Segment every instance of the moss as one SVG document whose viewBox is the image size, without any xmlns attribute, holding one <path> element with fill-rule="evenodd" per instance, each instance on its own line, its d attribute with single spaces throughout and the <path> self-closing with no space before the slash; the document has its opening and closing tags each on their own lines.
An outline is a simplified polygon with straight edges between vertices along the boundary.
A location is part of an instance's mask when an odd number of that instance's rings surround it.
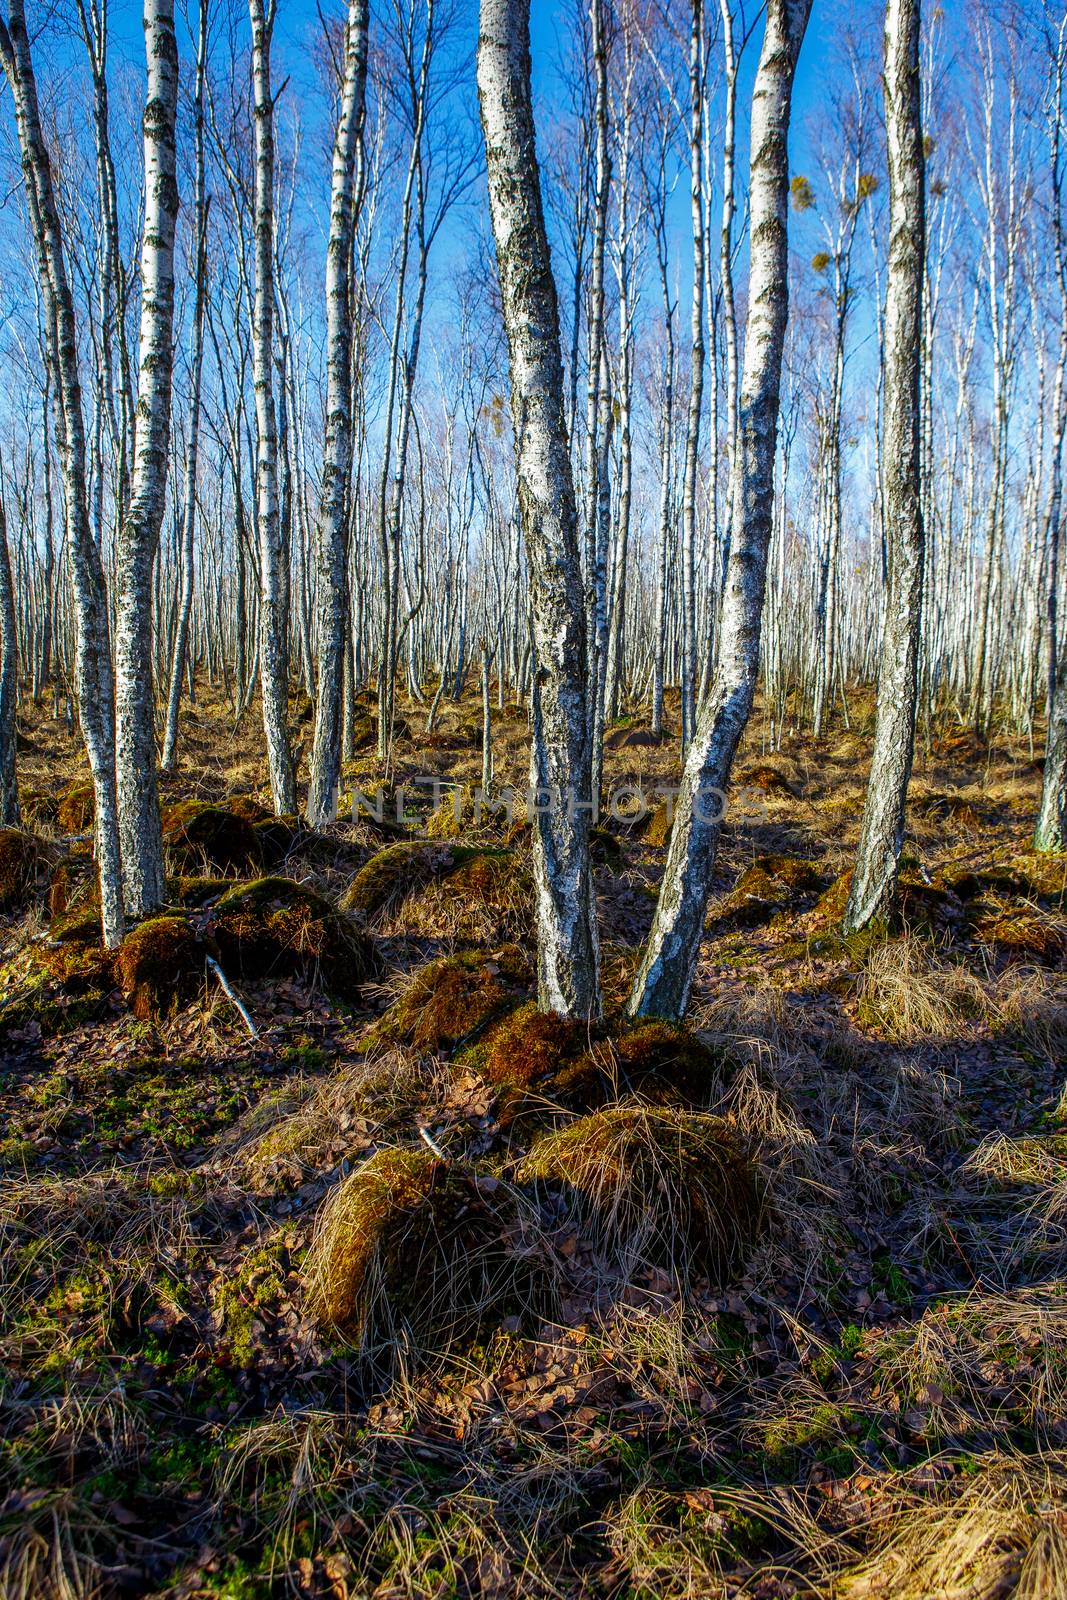
<svg viewBox="0 0 1067 1600">
<path fill-rule="evenodd" d="M 749 787 L 754 787 L 766 793 L 777 793 L 795 798 L 800 798 L 800 791 L 796 784 L 779 768 L 769 763 L 758 763 L 744 769 L 740 776 L 743 784 Z"/>
<path fill-rule="evenodd" d="M 448 879 L 450 894 L 474 896 L 493 905 L 500 904 L 504 896 L 510 897 L 516 879 L 514 855 L 511 851 L 435 843 L 404 842 L 391 845 L 380 851 L 359 870 L 341 901 L 342 908 L 372 916 L 392 907 L 433 883 Z"/>
<path fill-rule="evenodd" d="M 38 788 L 26 787 L 19 790 L 20 815 L 25 823 L 35 826 L 54 826 L 57 822 L 59 798 Z"/>
<path fill-rule="evenodd" d="M 240 817 L 252 825 L 270 821 L 274 815 L 272 808 L 252 794 L 231 796 L 225 803 L 226 807 L 236 816 Z"/>
<path fill-rule="evenodd" d="M 56 813 L 56 825 L 66 834 L 82 834 L 92 829 L 95 813 L 95 792 L 91 778 L 73 781 L 59 798 Z"/>
<path fill-rule="evenodd" d="M 165 808 L 162 814 L 163 837 L 172 862 L 179 872 L 192 873 L 206 865 L 217 873 L 230 874 L 254 869 L 262 864 L 263 854 L 259 839 L 250 823 L 231 809 L 195 800 L 186 800 Z"/>
<path fill-rule="evenodd" d="M 593 1113 L 539 1139 L 518 1170 L 518 1181 L 537 1185 L 570 1209 L 594 1245 L 629 1271 L 651 1260 L 687 1276 L 706 1277 L 718 1285 L 731 1281 L 741 1269 L 762 1227 L 764 1208 L 756 1169 L 727 1124 L 717 1117 L 675 1109 L 617 1106 Z"/>
<path fill-rule="evenodd" d="M 673 822 L 674 808 L 671 802 L 664 800 L 655 809 L 647 819 L 642 829 L 641 836 L 644 843 L 655 848 L 665 848 L 669 842 Z"/>
<path fill-rule="evenodd" d="M 478 1180 L 472 1173 L 423 1149 L 380 1150 L 336 1189 L 324 1215 L 308 1266 L 310 1306 L 321 1322 L 370 1356 L 393 1357 L 400 1347 L 410 1353 L 443 1350 L 457 1339 L 475 1333 L 486 1320 L 514 1306 L 523 1273 L 507 1237 L 513 1209 L 509 1190 L 494 1180 Z"/>
<path fill-rule="evenodd" d="M 541 1012 L 533 1001 L 519 1007 L 495 1025 L 467 1057 L 492 1083 L 510 1088 L 527 1088 L 534 1084 L 542 1084 L 584 1060 L 588 1055 L 590 1032 L 586 1023 L 564 1018 L 553 1012 Z"/>
<path fill-rule="evenodd" d="M 714 1092 L 721 1084 L 724 1070 L 730 1066 L 728 1059 L 683 1026 L 659 1019 L 641 1020 L 612 1033 L 611 1043 L 615 1061 L 612 1075 L 617 1077 L 621 1086 L 647 1099 L 662 1103 L 683 1100 L 697 1106 L 706 1105 Z"/>
<path fill-rule="evenodd" d="M 168 898 L 176 904 L 196 908 L 201 907 L 211 900 L 219 897 L 232 887 L 232 880 L 214 877 L 192 876 L 168 877 L 166 883 Z"/>
<path fill-rule="evenodd" d="M 1030 886 L 1025 874 L 1005 863 L 988 862 L 982 864 L 948 863 L 935 873 L 935 883 L 955 893 L 961 900 L 969 901 L 989 893 L 997 893 L 1010 896 L 1025 894 Z"/>
<path fill-rule="evenodd" d="M 532 976 L 528 963 L 517 946 L 507 946 L 498 954 L 486 957 L 477 952 L 434 960 L 416 971 L 401 996 L 373 1029 L 370 1038 L 402 1040 L 418 1048 L 436 1050 L 452 1046 L 480 1028 L 502 1008 L 514 1003 L 518 991 L 530 983 Z"/>
<path fill-rule="evenodd" d="M 290 1254 L 284 1242 L 278 1240 L 252 1250 L 243 1260 L 234 1276 L 223 1281 L 214 1295 L 214 1308 L 221 1335 L 232 1364 L 243 1369 L 254 1367 L 259 1354 L 256 1337 L 256 1325 L 290 1295 L 288 1280 L 292 1265 Z"/>
<path fill-rule="evenodd" d="M 253 833 L 257 844 L 258 856 L 265 866 L 272 870 L 284 864 L 290 855 L 306 841 L 314 839 L 314 835 L 302 825 L 299 818 L 295 815 L 273 816 L 253 824 Z"/>
<path fill-rule="evenodd" d="M 0 828 L 0 911 L 11 912 L 23 910 L 31 898 L 36 887 L 39 858 L 38 844 L 33 836 L 16 828 Z"/>
<path fill-rule="evenodd" d="M 335 910 L 331 904 L 307 886 L 282 877 L 267 877 L 231 888 L 220 899 L 212 915 L 211 930 L 227 973 L 255 979 L 270 975 L 297 976 L 312 983 L 319 978 L 339 997 L 353 997 L 361 986 L 380 974 L 380 960 L 368 936 Z"/>
<path fill-rule="evenodd" d="M 193 998 L 202 986 L 206 947 L 186 918 L 178 916 L 160 916 L 144 922 L 127 934 L 116 956 L 114 969 L 118 983 L 135 1015 L 142 1020 L 158 1020 Z"/>
<path fill-rule="evenodd" d="M 351 748 L 356 751 L 366 750 L 376 743 L 377 735 L 377 719 L 369 714 L 364 714 L 354 718 L 351 740 Z"/>
<path fill-rule="evenodd" d="M 1028 907 L 1015 908 L 979 906 L 972 920 L 971 929 L 973 937 L 999 954 L 1012 958 L 1032 958 L 1045 965 L 1057 966 L 1067 952 L 1067 939 L 1062 928 L 1041 913 Z"/>
</svg>

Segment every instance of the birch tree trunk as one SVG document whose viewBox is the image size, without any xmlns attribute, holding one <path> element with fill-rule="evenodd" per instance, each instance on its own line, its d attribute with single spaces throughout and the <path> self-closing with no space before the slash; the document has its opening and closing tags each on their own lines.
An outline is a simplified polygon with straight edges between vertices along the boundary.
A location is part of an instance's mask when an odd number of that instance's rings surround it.
<svg viewBox="0 0 1067 1600">
<path fill-rule="evenodd" d="M 102 936 L 109 949 L 119 945 L 124 931 L 121 860 L 115 782 L 114 703 L 106 599 L 100 553 L 93 540 L 88 514 L 85 435 L 78 362 L 75 315 L 49 157 L 41 127 L 36 84 L 22 0 L 12 0 L 7 28 L 0 21 L 0 55 L 12 89 L 31 227 L 37 252 L 53 366 L 58 381 L 67 540 L 71 565 L 71 586 L 75 616 L 75 662 L 79 715 L 94 785 L 96 846 L 100 884 Z"/>
<path fill-rule="evenodd" d="M 195 289 L 189 411 L 189 433 L 186 454 L 181 540 L 181 592 L 172 655 L 168 699 L 161 765 L 165 772 L 175 768 L 179 712 L 193 598 L 195 567 L 196 482 L 198 461 L 205 318 L 208 283 L 207 238 L 208 198 L 206 194 L 204 136 L 204 102 L 209 0 L 200 0 L 200 8 L 194 106 L 194 131 Z"/>
<path fill-rule="evenodd" d="M 15 597 L 12 579 L 2 484 L 0 480 L 0 824 L 9 827 L 20 824 L 16 756 L 17 748 L 16 719 L 18 695 L 18 647 Z"/>
<path fill-rule="evenodd" d="M 888 917 L 896 884 L 905 825 L 905 805 L 913 758 L 924 561 L 921 461 L 922 424 L 920 375 L 925 244 L 924 160 L 920 97 L 920 0 L 887 0 L 884 51 L 884 90 L 889 181 L 889 247 L 885 322 L 884 479 L 888 574 L 873 754 L 856 864 L 844 920 L 845 932 L 856 931 Z"/>
<path fill-rule="evenodd" d="M 539 954 L 539 1004 L 566 1015 L 595 1016 L 600 1010 L 598 941 L 589 850 L 589 796 L 574 791 L 590 774 L 586 633 L 573 478 L 566 430 L 558 306 L 544 221 L 530 87 L 529 0 L 481 0 L 478 81 L 488 171 L 490 206 L 509 349 L 519 502 L 528 559 L 534 648 L 534 717 L 531 776 L 537 802 L 532 815 Z"/>
<path fill-rule="evenodd" d="M 356 211 L 356 158 L 364 118 L 368 49 L 368 0 L 350 0 L 345 41 L 345 67 L 340 112 L 334 145 L 330 226 L 326 280 L 327 320 L 327 420 L 316 549 L 318 587 L 316 620 L 318 667 L 315 726 L 307 811 L 310 826 L 320 828 L 336 819 L 341 760 L 341 717 L 345 650 L 348 501 L 352 458 L 352 343 L 351 280 Z"/>
<path fill-rule="evenodd" d="M 692 987 L 733 760 L 751 710 L 757 674 L 768 550 L 773 521 L 776 441 L 782 354 L 788 314 L 788 132 L 794 74 L 812 0 L 768 0 L 763 45 L 752 91 L 750 170 L 750 283 L 740 397 L 730 556 L 723 599 L 718 664 L 713 689 L 702 706 L 685 760 L 665 870 L 652 928 L 629 1000 L 630 1014 L 679 1018 L 684 1014 Z"/>
<path fill-rule="evenodd" d="M 178 79 L 178 59 L 172 0 L 144 0 L 144 29 L 148 80 L 144 119 L 145 212 L 141 259 L 142 295 L 139 366 L 140 372 L 131 498 L 118 532 L 115 658 L 116 769 L 125 910 L 130 917 L 140 918 L 163 903 L 165 889 L 157 786 L 152 663 L 152 572 L 165 508 L 170 432 L 174 289 L 173 252 L 178 203 L 175 138 Z"/>
<path fill-rule="evenodd" d="M 271 791 L 276 815 L 290 814 L 296 810 L 296 789 L 287 723 L 288 688 L 286 583 L 283 569 L 279 498 L 278 440 L 274 387 L 274 108 L 270 72 L 271 39 L 276 9 L 275 0 L 248 0 L 251 29 L 255 133 L 255 291 L 253 321 L 253 380 L 256 403 L 258 532 L 260 566 L 259 669 Z"/>
</svg>

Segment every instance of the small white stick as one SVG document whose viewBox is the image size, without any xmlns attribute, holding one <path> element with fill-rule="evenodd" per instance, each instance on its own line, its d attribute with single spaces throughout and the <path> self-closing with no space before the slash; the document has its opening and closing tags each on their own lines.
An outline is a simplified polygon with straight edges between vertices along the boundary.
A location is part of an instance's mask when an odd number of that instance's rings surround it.
<svg viewBox="0 0 1067 1600">
<path fill-rule="evenodd" d="M 422 1138 L 433 1154 L 440 1159 L 445 1160 L 449 1159 L 444 1151 L 433 1138 L 425 1127 L 420 1127 L 419 1131 Z"/>
<path fill-rule="evenodd" d="M 244 1003 L 235 992 L 218 963 L 210 956 L 206 956 L 206 965 L 214 972 L 224 992 L 237 1009 L 247 1028 L 252 1038 L 258 1039 L 260 1035 L 250 1014 Z"/>
</svg>

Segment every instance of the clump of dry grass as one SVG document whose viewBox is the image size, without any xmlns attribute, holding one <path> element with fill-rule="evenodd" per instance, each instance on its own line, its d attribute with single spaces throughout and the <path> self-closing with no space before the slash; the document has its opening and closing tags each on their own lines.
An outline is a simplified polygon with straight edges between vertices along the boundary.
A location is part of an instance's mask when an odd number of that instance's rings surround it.
<svg viewBox="0 0 1067 1600">
<path fill-rule="evenodd" d="M 517 1171 L 518 1180 L 552 1192 L 601 1254 L 628 1278 L 652 1260 L 685 1280 L 703 1276 L 726 1283 L 738 1273 L 762 1229 L 766 1212 L 763 1185 L 754 1163 L 734 1131 L 719 1117 L 674 1109 L 622 1105 L 595 1112 L 539 1139 Z"/>
<path fill-rule="evenodd" d="M 909 1043 L 954 1036 L 984 1013 L 986 996 L 981 982 L 963 967 L 938 958 L 924 941 L 911 936 L 876 944 L 867 955 L 861 985 L 858 1014 L 862 1023 L 879 1028 L 894 1042 Z"/>
<path fill-rule="evenodd" d="M 995 1600 L 1011 1594 L 1017 1600 L 1055 1600 L 1067 1592 L 1067 1499 L 1064 1487 L 1067 1458 L 1062 1451 L 1034 1456 L 991 1454 L 980 1459 L 972 1476 L 966 1479 L 952 1478 L 929 1498 L 901 1490 L 898 1505 L 877 1518 L 870 1531 L 868 1549 L 863 1558 L 838 1575 L 833 1590 L 845 1600 L 879 1596 L 887 1600 L 928 1600 L 937 1595 L 957 1600 Z"/>
<path fill-rule="evenodd" d="M 423 1148 L 380 1150 L 333 1191 L 320 1216 L 307 1267 L 307 1302 L 320 1321 L 349 1340 L 372 1365 L 401 1354 L 417 1361 L 446 1349 L 457 1340 L 476 1331 L 490 1314 L 504 1316 L 525 1298 L 528 1277 L 523 1253 L 515 1247 L 515 1198 L 510 1188 L 494 1179 L 481 1178 Z"/>
</svg>

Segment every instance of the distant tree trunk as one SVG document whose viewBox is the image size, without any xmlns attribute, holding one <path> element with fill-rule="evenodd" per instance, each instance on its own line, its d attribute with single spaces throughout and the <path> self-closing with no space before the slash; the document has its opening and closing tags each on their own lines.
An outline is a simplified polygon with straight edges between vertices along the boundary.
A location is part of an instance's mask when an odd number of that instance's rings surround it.
<svg viewBox="0 0 1067 1600">
<path fill-rule="evenodd" d="M 314 740 L 307 809 L 309 824 L 320 829 L 336 818 L 341 764 L 341 719 L 345 655 L 348 502 L 352 455 L 352 343 L 351 276 L 356 213 L 356 158 L 364 117 L 368 46 L 368 0 L 350 0 L 346 33 L 344 83 L 334 147 L 330 230 L 327 259 L 327 419 L 316 548 L 318 576 L 317 617 L 318 672 Z"/>
<path fill-rule="evenodd" d="M 1059 659 L 1055 685 L 1050 707 L 1041 800 L 1035 833 L 1034 849 L 1043 853 L 1067 853 L 1067 630 L 1062 630 L 1059 642 Z"/>
<path fill-rule="evenodd" d="M 67 536 L 75 616 L 75 654 L 79 715 L 94 784 L 96 844 L 101 898 L 101 918 L 104 941 L 109 948 L 117 946 L 124 933 L 121 860 L 115 782 L 114 705 L 105 590 L 99 550 L 94 543 L 89 521 L 85 469 L 86 455 L 74 309 L 49 157 L 41 128 L 36 85 L 22 0 L 11 0 L 8 28 L 0 24 L 0 56 L 12 88 L 31 226 L 38 255 L 53 364 L 59 388 Z"/>
<path fill-rule="evenodd" d="M 774 501 L 774 477 L 782 352 L 788 315 L 788 133 L 794 72 L 812 0 L 768 0 L 764 39 L 753 90 L 751 114 L 750 199 L 751 264 L 739 414 L 730 559 L 723 601 L 718 665 L 713 689 L 704 703 L 685 760 L 665 870 L 652 928 L 629 1000 L 630 1013 L 678 1018 L 684 1014 L 692 986 L 734 754 L 750 715 L 758 669 L 762 610 Z"/>
<path fill-rule="evenodd" d="M 274 228 L 273 208 L 274 156 L 273 100 L 270 72 L 271 40 L 276 9 L 274 0 L 248 0 L 253 44 L 252 60 L 255 126 L 255 299 L 253 321 L 253 377 L 256 402 L 258 529 L 260 566 L 259 667 L 270 782 L 276 815 L 292 813 L 296 808 L 296 789 L 287 722 L 288 700 L 288 628 L 280 521 L 277 423 L 274 390 Z"/>
<path fill-rule="evenodd" d="M 888 917 L 896 884 L 905 825 L 905 806 L 913 756 L 921 619 L 924 547 L 920 460 L 922 429 L 920 377 L 925 234 L 924 158 L 921 122 L 919 50 L 921 0 L 886 0 L 884 83 L 889 179 L 890 232 L 885 323 L 885 411 L 884 471 L 888 576 L 873 753 L 857 858 L 843 924 L 848 933 Z"/>
<path fill-rule="evenodd" d="M 16 719 L 18 695 L 18 653 L 16 611 L 2 489 L 0 484 L 0 825 L 17 827 L 20 822 L 16 758 Z"/>
<path fill-rule="evenodd" d="M 699 461 L 699 442 L 703 395 L 705 350 L 704 335 L 705 239 L 703 189 L 703 142 L 704 20 L 703 0 L 693 0 L 689 60 L 691 113 L 690 130 L 690 191 L 693 237 L 693 266 L 691 316 L 690 395 L 685 443 L 682 497 L 682 566 L 681 589 L 682 617 L 681 736 L 682 751 L 686 752 L 692 739 L 696 721 L 697 674 L 695 550 Z"/>
<path fill-rule="evenodd" d="M 208 202 L 205 183 L 204 125 L 204 90 L 209 0 L 200 0 L 200 7 L 194 112 L 195 175 L 194 180 L 195 248 L 195 288 L 189 422 L 181 532 L 181 586 L 171 665 L 168 699 L 161 764 L 164 772 L 175 769 L 178 722 L 194 588 L 196 494 L 208 264 L 207 257 L 207 224 Z"/>
<path fill-rule="evenodd" d="M 140 344 L 140 374 L 131 497 L 118 531 L 115 660 L 116 769 L 125 908 L 128 915 L 138 919 L 162 904 L 165 892 L 157 784 L 152 661 L 152 573 L 165 508 L 170 439 L 174 283 L 173 250 L 178 204 L 175 137 L 178 81 L 178 59 L 172 0 L 144 0 L 144 26 L 148 81 L 144 118 L 145 212 L 141 259 L 142 297 Z"/>
<path fill-rule="evenodd" d="M 488 170 L 490 203 L 510 360 L 519 503 L 529 565 L 534 663 L 534 721 L 531 778 L 539 802 L 532 817 L 539 946 L 539 1002 L 542 1008 L 582 1017 L 600 1014 L 599 957 L 589 845 L 589 796 L 580 792 L 590 772 L 586 635 L 574 489 L 566 429 L 558 307 L 544 220 L 530 88 L 529 0 L 481 0 L 478 82 Z"/>
</svg>

